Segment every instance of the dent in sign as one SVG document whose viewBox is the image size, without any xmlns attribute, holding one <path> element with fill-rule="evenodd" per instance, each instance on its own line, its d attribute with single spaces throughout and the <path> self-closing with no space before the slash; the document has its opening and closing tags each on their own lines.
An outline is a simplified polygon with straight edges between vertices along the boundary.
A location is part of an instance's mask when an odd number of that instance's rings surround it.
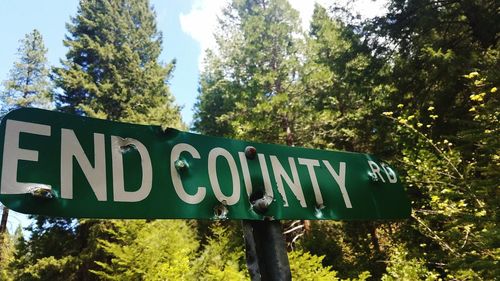
<svg viewBox="0 0 500 281">
<path fill-rule="evenodd" d="M 206 137 L 177 131 L 173 139 L 158 137 L 158 129 L 154 134 L 151 126 L 133 125 L 137 128 L 149 127 L 148 137 L 142 131 L 132 132 L 102 128 L 83 128 L 70 122 L 46 122 L 10 119 L 9 115 L 1 122 L 4 136 L 0 193 L 2 197 L 25 194 L 34 186 L 43 186 L 56 189 L 59 196 L 56 200 L 64 201 L 63 206 L 84 200 L 90 209 L 93 205 L 110 207 L 113 213 L 119 212 L 117 203 L 127 203 L 131 206 L 145 206 L 152 211 L 149 215 L 142 211 L 135 215 L 126 214 L 122 217 L 151 217 L 194 218 L 209 205 L 213 208 L 216 203 L 228 206 L 229 217 L 253 219 L 261 219 L 260 215 L 248 211 L 250 196 L 257 190 L 274 199 L 269 212 L 276 212 L 278 218 L 316 218 L 314 211 L 320 207 L 333 218 L 337 218 L 339 213 L 349 214 L 349 210 L 366 209 L 364 199 L 358 197 L 363 188 L 376 195 L 377 187 L 369 186 L 368 172 L 381 181 L 383 193 L 393 184 L 396 190 L 401 189 L 395 171 L 384 163 L 378 163 L 368 156 L 346 153 L 340 157 L 320 157 L 327 154 L 311 150 L 261 144 L 257 146 L 257 158 L 247 160 L 243 148 L 249 143 Z M 32 169 L 44 170 L 45 162 L 59 170 L 59 177 L 47 176 L 50 180 L 36 182 L 23 180 L 25 171 L 18 170 L 20 163 L 28 163 Z M 22 146 L 23 138 L 52 143 L 51 151 L 42 151 L 46 146 Z M 174 163 L 181 158 L 188 164 L 185 172 L 176 169 Z M 85 124 L 104 122 L 109 128 L 113 126 L 112 122 L 86 118 Z M 39 110 L 30 110 L 38 114 L 56 116 L 61 114 Z M 39 155 L 60 155 L 59 159 L 40 159 Z M 381 206 L 375 204 L 374 210 L 382 218 L 389 215 L 381 214 Z M 134 151 L 135 159 L 123 157 L 128 151 Z M 85 217 L 96 212 L 79 208 Z M 210 141 L 193 141 L 197 138 L 205 138 Z M 51 212 L 50 204 L 42 212 Z M 365 182 L 366 187 L 360 188 L 359 182 Z M 81 200 L 76 194 L 87 194 Z M 85 118 L 71 116 L 77 121 Z M 353 219 L 359 219 L 363 215 L 356 215 Z M 238 148 L 228 147 L 227 142 Z M 347 176 L 358 175 L 361 179 Z M 133 164 L 135 169 L 126 168 Z M 163 195 L 163 205 L 159 195 Z M 115 123 L 122 126 L 130 124 Z M 374 194 L 365 194 L 368 198 Z"/>
</svg>

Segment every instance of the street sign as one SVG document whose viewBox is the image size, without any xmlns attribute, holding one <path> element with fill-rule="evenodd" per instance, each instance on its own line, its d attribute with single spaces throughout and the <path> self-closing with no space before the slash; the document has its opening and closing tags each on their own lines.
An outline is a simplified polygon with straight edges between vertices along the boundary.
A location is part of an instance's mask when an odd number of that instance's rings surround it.
<svg viewBox="0 0 500 281">
<path fill-rule="evenodd" d="M 242 141 L 206 136 L 153 126 L 129 124 L 83 117 L 36 109 L 25 108 L 12 111 L 3 118 L 0 127 L 0 153 L 1 167 L 0 200 L 11 209 L 23 213 L 71 217 L 110 218 L 181 218 L 210 219 L 331 219 L 354 220 L 392 219 L 407 218 L 410 214 L 410 204 L 397 174 L 393 168 L 369 154 L 319 150 Z"/>
</svg>

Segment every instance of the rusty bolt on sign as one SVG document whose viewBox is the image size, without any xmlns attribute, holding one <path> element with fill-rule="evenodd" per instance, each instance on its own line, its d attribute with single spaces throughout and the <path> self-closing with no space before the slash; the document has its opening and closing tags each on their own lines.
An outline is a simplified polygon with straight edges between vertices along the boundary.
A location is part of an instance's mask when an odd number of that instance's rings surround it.
<svg viewBox="0 0 500 281">
<path fill-rule="evenodd" d="M 51 199 L 55 198 L 55 195 L 50 187 L 42 186 L 37 186 L 30 189 L 30 191 L 31 195 L 37 198 L 46 199 Z"/>
<path fill-rule="evenodd" d="M 256 148 L 252 146 L 247 146 L 245 149 L 245 154 L 246 158 L 251 159 L 251 160 L 255 159 L 255 158 L 257 154 Z"/>
</svg>

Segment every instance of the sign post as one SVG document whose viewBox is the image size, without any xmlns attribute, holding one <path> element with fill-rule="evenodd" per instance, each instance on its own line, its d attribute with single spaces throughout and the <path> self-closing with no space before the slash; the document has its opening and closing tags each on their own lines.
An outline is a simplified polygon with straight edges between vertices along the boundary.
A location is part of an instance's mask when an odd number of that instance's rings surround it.
<svg viewBox="0 0 500 281">
<path fill-rule="evenodd" d="M 129 124 L 83 117 L 37 109 L 22 108 L 11 112 L 4 117 L 0 124 L 0 201 L 9 208 L 22 213 L 83 218 L 206 219 L 235 219 L 247 221 L 244 225 L 251 226 L 261 272 L 263 264 L 259 261 L 280 260 L 257 250 L 265 248 L 263 240 L 280 241 L 270 237 L 281 231 L 274 220 L 293 219 L 318 220 L 370 220 L 407 218 L 410 214 L 410 204 L 396 171 L 386 163 L 369 154 L 319 150 L 242 141 L 206 136 L 153 126 Z M 261 237 L 261 233 L 267 233 L 266 240 Z M 274 270 L 265 276 L 274 276 Z"/>
<path fill-rule="evenodd" d="M 285 241 L 283 237 L 282 226 L 279 221 L 255 221 L 243 220 L 242 225 L 245 240 L 245 244 L 247 265 L 250 275 L 252 281 L 269 280 L 291 280 L 291 275 L 289 263 L 287 255 Z"/>
</svg>

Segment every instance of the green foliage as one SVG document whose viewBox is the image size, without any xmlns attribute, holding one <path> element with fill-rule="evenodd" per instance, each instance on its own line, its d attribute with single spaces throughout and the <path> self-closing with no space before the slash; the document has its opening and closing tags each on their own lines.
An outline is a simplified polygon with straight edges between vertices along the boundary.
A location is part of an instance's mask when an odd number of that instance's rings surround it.
<svg viewBox="0 0 500 281">
<path fill-rule="evenodd" d="M 474 167 L 483 175 L 474 179 L 477 185 L 493 186 L 499 183 L 495 181 L 500 177 L 500 99 L 500 93 L 497 87 L 500 81 L 499 77 L 490 75 L 497 75 L 499 71 L 486 70 L 484 75 L 475 71 L 463 76 L 469 80 L 470 94 L 469 98 L 472 104 L 469 111 L 472 116 L 474 127 L 472 129 L 462 132 L 463 136 L 469 143 L 473 143 L 476 148 L 472 153 L 475 158 L 477 163 Z M 495 55 L 488 52 L 488 56 L 492 55 L 492 60 L 496 59 L 495 64 L 499 64 L 500 56 L 500 50 L 497 50 Z"/>
<path fill-rule="evenodd" d="M 78 268 L 77 264 L 75 263 L 76 257 L 71 256 L 67 256 L 59 259 L 54 258 L 52 255 L 48 257 L 44 257 L 39 259 L 34 263 L 28 265 L 23 269 L 23 273 L 20 275 L 15 277 L 15 280 L 74 280 L 78 279 L 75 273 Z"/>
<path fill-rule="evenodd" d="M 10 266 L 14 280 L 73 280 L 86 277 L 86 273 L 81 260 L 78 256 L 83 245 L 76 235 L 75 226 L 72 222 L 64 219 L 37 217 L 27 230 L 31 232 L 31 237 L 26 241 L 21 235 L 16 245 L 15 257 Z"/>
<path fill-rule="evenodd" d="M 59 108 L 66 112 L 113 120 L 119 120 L 139 123 L 158 124 L 178 128 L 183 126 L 180 119 L 179 107 L 173 104 L 174 100 L 166 83 L 174 68 L 174 62 L 164 66 L 157 61 L 161 51 L 161 33 L 157 31 L 155 17 L 148 0 L 135 1 L 121 0 L 112 0 L 100 1 L 81 1 L 77 14 L 67 26 L 70 34 L 64 43 L 69 49 L 62 67 L 55 69 L 55 83 L 64 91 L 57 98 Z"/>
<path fill-rule="evenodd" d="M 347 277 L 368 269 L 375 278 L 391 278 L 412 280 L 445 278 L 490 280 L 498 276 L 498 229 L 497 225 L 500 148 L 498 100 L 499 64 L 498 21 L 494 21 L 496 11 L 494 1 L 411 1 L 395 0 L 390 2 L 388 14 L 368 22 L 352 21 L 353 17 L 342 17 L 316 5 L 309 33 L 305 36 L 293 36 L 298 30 L 293 24 L 286 27 L 267 20 L 265 8 L 280 2 L 267 1 L 242 5 L 243 1 L 233 1 L 221 22 L 217 52 L 207 54 L 207 62 L 200 83 L 200 94 L 197 106 L 195 129 L 201 132 L 268 142 L 279 142 L 319 148 L 333 148 L 377 153 L 399 166 L 412 198 L 414 209 L 411 221 L 400 223 L 312 223 L 312 229 L 299 244 L 306 251 L 326 257 L 321 262 L 339 270 L 339 274 Z M 265 58 L 279 54 L 266 39 L 273 33 L 275 39 L 291 38 L 287 55 L 275 56 L 287 67 L 273 69 Z M 382 261 L 389 256 L 391 261 L 386 269 Z M 288 86 L 282 91 L 276 90 L 280 82 Z"/>
<path fill-rule="evenodd" d="M 157 220 L 151 222 L 116 220 L 112 229 L 108 229 L 113 240 L 98 239 L 98 244 L 111 258 L 111 262 L 97 262 L 102 269 L 92 271 L 102 280 L 186 280 L 190 270 L 190 262 L 198 246 L 193 228 L 184 221 L 175 221 Z"/>
<path fill-rule="evenodd" d="M 10 76 L 8 80 L 4 81 L 4 90 L 1 94 L 0 99 L 1 110 L 5 113 L 10 110 L 21 107 L 36 107 L 48 109 L 53 108 L 52 99 L 52 84 L 49 78 L 49 70 L 46 56 L 47 50 L 44 45 L 43 39 L 41 33 L 35 29 L 29 33 L 21 40 L 18 50 L 19 61 L 15 62 L 13 67 L 10 72 Z"/>
<path fill-rule="evenodd" d="M 392 88 L 384 85 L 379 85 L 383 71 L 381 60 L 372 57 L 370 50 L 353 28 L 334 18 L 322 6 L 316 5 L 309 35 L 302 34 L 298 26 L 296 14 L 284 1 L 233 1 L 225 11 L 217 35 L 218 51 L 207 53 L 205 67 L 200 79 L 200 93 L 195 110 L 195 129 L 202 133 L 267 142 L 322 148 L 336 148 L 362 151 L 375 150 L 385 145 L 377 143 L 384 138 L 372 133 L 382 125 L 389 123 L 373 117 L 381 113 L 385 105 L 383 99 L 387 98 Z M 383 270 L 381 264 L 370 265 L 380 254 L 377 247 L 370 247 L 372 243 L 377 243 L 377 237 L 370 237 L 363 231 L 375 228 L 368 224 L 355 231 L 353 226 L 348 236 L 358 243 L 346 247 L 359 253 L 366 249 L 366 255 L 358 254 L 368 261 L 361 266 L 367 266 L 379 276 Z M 354 276 L 365 269 L 355 269 L 345 261 L 342 274 L 346 276 Z M 315 253 L 324 254 L 332 248 L 317 245 Z M 332 235 L 327 241 L 334 243 L 339 236 Z M 333 258 L 327 256 L 328 264 L 333 265 Z"/>
<path fill-rule="evenodd" d="M 336 276 L 336 272 L 330 270 L 330 267 L 323 267 L 321 263 L 324 257 L 315 256 L 307 252 L 293 251 L 289 253 L 290 270 L 291 268 L 292 275 L 295 280 L 339 280 Z"/>
<path fill-rule="evenodd" d="M 10 235 L 7 231 L 0 233 L 0 280 L 8 281 L 12 280 L 12 276 L 9 269 L 9 264 L 13 261 L 14 257 L 15 244 L 16 236 L 21 235 L 21 230 L 18 228 L 14 236 Z"/>
<path fill-rule="evenodd" d="M 423 259 L 413 258 L 408 258 L 408 252 L 402 247 L 398 247 L 391 250 L 390 260 L 388 261 L 387 272 L 381 279 L 383 281 L 412 280 L 423 280 L 428 281 L 437 280 L 441 280 L 436 272 L 430 271 L 425 267 Z"/>
<path fill-rule="evenodd" d="M 307 251 L 314 255 L 323 256 L 322 263 L 329 266 L 338 273 L 338 278 L 352 278 L 361 274 L 368 269 L 372 277 L 379 278 L 385 270 L 385 266 L 379 261 L 385 259 L 385 256 L 380 248 L 388 241 L 379 224 L 368 222 L 348 222 L 326 221 L 313 221 L 311 224 L 311 229 L 305 236 L 298 246 L 302 251 Z"/>
<path fill-rule="evenodd" d="M 384 92 L 379 92 L 384 88 L 376 87 L 380 69 L 379 62 L 370 55 L 370 49 L 362 42 L 361 37 L 353 28 L 348 26 L 339 19 L 333 18 L 326 9 L 317 4 L 314 10 L 307 42 L 306 62 L 301 71 L 303 93 L 300 98 L 307 111 L 305 118 L 301 118 L 300 126 L 301 130 L 297 135 L 296 139 L 303 139 L 302 143 L 308 144 L 314 147 L 343 149 L 353 151 L 365 151 L 373 149 L 371 144 L 376 140 L 376 135 L 372 133 L 375 129 L 373 115 L 380 110 L 380 99 L 384 96 Z"/>
<path fill-rule="evenodd" d="M 225 10 L 220 22 L 220 29 L 216 36 L 219 52 L 207 52 L 206 68 L 201 75 L 200 95 L 195 110 L 195 118 L 194 129 L 200 132 L 275 143 L 293 144 L 294 121 L 299 112 L 296 102 L 298 93 L 296 88 L 299 63 L 299 53 L 300 43 L 296 38 L 300 33 L 298 12 L 292 9 L 286 0 L 266 0 L 262 1 L 232 1 Z"/>
<path fill-rule="evenodd" d="M 227 91 L 230 87 L 235 87 L 231 81 L 225 81 L 223 66 L 221 60 L 212 52 L 208 50 L 206 54 L 205 63 L 210 66 L 205 69 L 200 78 L 199 95 L 194 110 L 194 119 L 193 128 L 197 131 L 206 135 L 219 136 L 224 136 L 229 137 L 234 135 L 233 129 L 230 123 L 224 116 L 224 115 L 234 109 L 236 98 L 232 93 L 236 90 Z"/>
<path fill-rule="evenodd" d="M 426 124 L 434 121 L 434 128 L 431 133 L 435 136 L 455 136 L 457 132 L 470 126 L 467 120 L 469 90 L 463 75 L 473 69 L 498 68 L 498 50 L 498 39 L 496 33 L 499 29 L 499 23 L 492 20 L 496 14 L 494 1 L 469 1 L 465 2 L 449 1 L 440 2 L 415 0 L 411 1 L 394 0 L 390 2 L 389 13 L 375 22 L 373 27 L 379 31 L 375 35 L 384 37 L 386 50 L 390 53 L 393 69 L 390 79 L 397 91 L 391 99 L 393 109 L 398 104 L 403 104 L 414 112 L 425 112 L 426 107 L 436 107 L 435 118 L 423 114 L 421 122 Z M 383 51 L 377 48 L 378 53 Z M 486 32 L 478 30 L 491 30 Z"/>
<path fill-rule="evenodd" d="M 63 90 L 57 97 L 58 108 L 66 112 L 101 118 L 139 123 L 157 124 L 179 128 L 184 126 L 180 120 L 179 107 L 175 106 L 166 82 L 173 71 L 173 63 L 164 66 L 157 61 L 161 50 L 161 35 L 156 29 L 155 16 L 147 0 L 141 1 L 112 0 L 106 1 L 88 1 L 82 0 L 75 18 L 67 26 L 70 34 L 65 42 L 69 50 L 61 68 L 55 68 L 55 84 Z M 27 241 L 21 240 L 16 247 L 16 257 L 10 265 L 16 280 L 99 280 L 104 277 L 117 278 L 139 277 L 160 279 L 166 276 L 177 279 L 187 267 L 187 259 L 178 258 L 197 248 L 187 243 L 191 233 L 188 226 L 168 221 L 144 225 L 154 236 L 148 236 L 137 227 L 132 234 L 122 230 L 124 222 L 97 220 L 76 220 L 38 217 L 29 229 L 33 236 Z M 162 249 L 167 251 L 160 256 L 153 246 L 147 254 L 135 260 L 127 259 L 126 254 L 132 251 L 140 252 L 144 242 L 138 238 L 145 236 L 153 243 L 163 243 Z M 170 230 L 172 234 L 164 235 L 153 231 L 154 224 Z M 174 240 L 185 241 L 187 245 L 180 245 L 179 249 L 167 246 Z M 109 274 L 123 271 L 124 265 L 135 266 L 118 277 Z M 130 245 L 111 246 L 117 241 L 130 241 Z M 179 231 L 173 231 L 178 226 Z"/>
<path fill-rule="evenodd" d="M 367 280 L 371 276 L 369 272 L 363 272 L 358 275 L 357 278 L 351 279 L 341 279 L 337 277 L 337 272 L 331 270 L 331 266 L 323 267 L 322 262 L 325 256 L 319 256 L 313 255 L 308 252 L 304 252 L 300 250 L 291 251 L 288 255 L 289 259 L 291 272 L 294 280 L 333 280 L 360 281 Z"/>
<path fill-rule="evenodd" d="M 245 265 L 244 257 L 245 257 L 242 246 L 241 239 L 235 239 L 236 232 L 234 227 L 225 227 L 218 223 L 213 223 L 210 228 L 211 235 L 208 237 L 206 245 L 204 246 L 196 260 L 193 261 L 193 265 L 191 273 L 190 280 L 249 280 L 248 272 Z"/>
<path fill-rule="evenodd" d="M 498 150 L 498 131 L 486 129 L 496 122 L 490 113 L 496 110 L 486 106 L 483 102 L 495 103 L 494 87 L 489 86 L 491 98 L 484 92 L 470 94 L 470 99 L 478 103 L 469 111 L 474 117 L 472 121 L 473 129 L 464 129 L 459 133 L 465 137 L 458 139 L 459 146 L 444 137 L 434 140 L 430 135 L 436 123 L 424 124 L 424 112 L 432 120 L 437 118 L 434 105 L 413 115 L 403 104 L 398 106 L 399 117 L 390 112 L 385 112 L 397 125 L 395 130 L 399 133 L 402 150 L 402 163 L 405 173 L 405 180 L 415 195 L 413 199 L 414 210 L 412 216 L 414 220 L 412 226 L 418 231 L 404 234 L 403 241 L 412 241 L 410 248 L 420 249 L 430 264 L 439 265 L 440 271 L 445 272 L 446 276 L 462 279 L 490 279 L 497 275 L 496 265 L 499 257 L 496 248 L 498 241 L 498 229 L 495 223 L 498 207 L 498 199 L 495 195 L 498 184 L 498 173 L 494 172 L 491 165 L 496 165 L 494 152 Z M 466 75 L 469 79 L 477 78 L 475 86 L 487 84 L 478 77 L 480 73 L 474 72 Z"/>
<path fill-rule="evenodd" d="M 395 237 L 397 242 L 405 247 L 411 255 L 422 259 L 421 266 L 437 270 L 441 277 L 460 280 L 491 280 L 498 276 L 498 237 L 497 217 L 498 211 L 498 163 L 495 159 L 499 148 L 498 117 L 498 99 L 495 88 L 498 83 L 499 52 L 497 35 L 498 25 L 490 20 L 495 13 L 493 1 L 444 2 L 422 1 L 392 1 L 388 14 L 374 24 L 392 45 L 387 50 L 394 59 L 390 62 L 394 65 L 390 79 L 395 89 L 390 100 L 391 105 L 384 114 L 394 125 L 389 136 L 398 149 L 393 152 L 412 195 L 413 207 L 412 219 Z M 478 29 L 490 29 L 484 33 Z"/>
<path fill-rule="evenodd" d="M 398 280 L 494 280 L 500 276 L 500 235 L 498 225 L 500 166 L 500 128 L 499 113 L 500 62 L 498 6 L 493 0 L 451 1 L 391 0 L 387 15 L 365 22 L 316 5 L 307 35 L 300 30 L 298 14 L 286 0 L 234 0 L 225 8 L 216 36 L 218 49 L 206 53 L 195 111 L 194 129 L 205 134 L 326 149 L 339 149 L 376 153 L 395 165 L 408 189 L 413 205 L 412 219 L 400 222 L 313 222 L 305 235 L 300 234 L 289 255 L 293 278 L 299 280 L 339 280 L 343 278 Z M 0 278 L 19 280 L 248 280 L 240 234 L 236 224 L 174 221 L 121 221 L 73 220 L 38 218 L 31 228 L 32 238 L 26 241 L 21 236 L 11 257 L 12 242 L 1 251 Z M 166 84 L 175 64 L 162 65 L 157 61 L 161 48 L 161 34 L 157 31 L 152 11 L 147 0 L 82 0 L 77 14 L 68 26 L 69 35 L 65 43 L 69 48 L 62 67 L 55 70 L 55 83 L 63 92 L 57 96 L 58 107 L 63 111 L 108 119 L 182 127 L 178 110 Z M 45 51 L 38 32 L 26 36 L 20 49 L 21 63 L 16 63 L 1 103 L 37 106 L 44 103 L 37 98 L 48 97 Z M 26 69 L 37 68 L 39 74 L 28 90 L 21 87 L 28 77 Z M 32 49 L 25 42 L 37 42 Z M 11 261 L 7 268 L 2 260 Z"/>
</svg>

